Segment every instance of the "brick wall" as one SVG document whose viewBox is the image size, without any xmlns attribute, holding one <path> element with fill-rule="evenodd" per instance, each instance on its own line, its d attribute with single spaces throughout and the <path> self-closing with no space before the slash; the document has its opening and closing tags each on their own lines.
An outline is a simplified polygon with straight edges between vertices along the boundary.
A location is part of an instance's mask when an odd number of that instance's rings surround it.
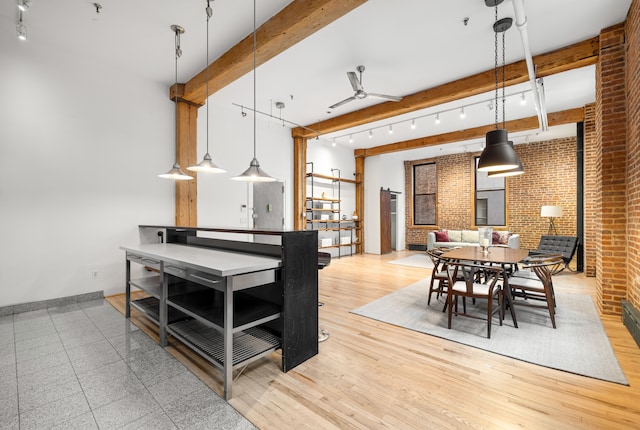
<svg viewBox="0 0 640 430">
<path fill-rule="evenodd" d="M 633 304 L 636 309 L 640 309 L 640 168 L 640 109 L 640 1 L 633 0 L 626 22 L 626 82 L 627 104 L 627 194 L 628 198 L 627 205 L 627 221 L 628 225 L 627 246 L 627 267 L 628 271 L 627 284 L 627 299 Z"/>
<path fill-rule="evenodd" d="M 576 195 L 577 191 L 576 144 L 576 138 L 567 138 L 526 144 L 516 145 L 515 148 L 525 169 L 525 173 L 508 179 L 508 214 L 509 230 L 521 234 L 521 248 L 535 249 L 539 242 L 540 236 L 548 234 L 549 224 L 549 219 L 540 217 L 541 205 L 556 205 L 562 207 L 563 216 L 555 220 L 558 235 L 576 236 Z"/>
<path fill-rule="evenodd" d="M 599 239 L 596 234 L 597 251 L 596 272 L 598 303 L 603 314 L 621 314 L 621 299 L 626 298 L 627 282 L 627 262 L 626 163 L 626 129 L 625 34 L 625 28 L 623 23 L 600 31 L 600 52 L 597 67 L 596 92 L 596 133 L 600 150 L 596 156 L 599 160 L 596 177 L 602 191 L 599 199 L 600 217 Z"/>
<path fill-rule="evenodd" d="M 522 248 L 536 248 L 541 235 L 548 233 L 549 219 L 539 217 L 542 205 L 560 205 L 563 209 L 563 217 L 555 221 L 559 235 L 576 235 L 576 138 L 570 138 L 516 145 L 515 148 L 525 168 L 525 174 L 507 179 L 508 201 L 507 222 L 509 231 L 517 232 L 520 236 Z M 406 244 L 427 244 L 426 233 L 437 228 L 452 229 L 472 229 L 473 169 L 473 161 L 476 154 L 464 153 L 436 158 L 438 181 L 438 226 L 411 228 L 412 165 L 426 160 L 405 161 L 406 205 L 407 222 L 406 235 Z"/>
</svg>

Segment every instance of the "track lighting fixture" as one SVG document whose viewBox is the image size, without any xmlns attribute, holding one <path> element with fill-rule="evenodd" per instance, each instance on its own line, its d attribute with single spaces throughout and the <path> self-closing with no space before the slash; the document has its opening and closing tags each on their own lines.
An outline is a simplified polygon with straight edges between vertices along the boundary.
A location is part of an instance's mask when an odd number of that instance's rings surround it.
<svg viewBox="0 0 640 430">
<path fill-rule="evenodd" d="M 487 100 L 485 99 L 459 107 L 453 107 L 436 112 L 432 112 L 424 115 L 418 116 L 390 124 L 381 125 L 362 131 L 350 132 L 344 135 L 334 136 L 335 138 L 340 139 L 366 132 L 372 139 L 374 130 L 388 127 L 389 134 L 393 133 L 393 125 L 408 123 L 411 129 L 417 129 L 417 120 L 422 118 L 433 117 L 434 123 L 437 125 L 441 123 L 440 114 L 444 114 L 457 111 L 460 118 L 462 119 L 466 118 L 466 107 L 485 105 L 489 111 L 496 110 L 496 117 L 498 114 L 498 100 L 496 99 Z M 505 95 L 503 89 L 503 93 L 501 99 L 503 102 L 503 110 L 506 102 L 510 99 L 517 97 L 521 101 L 524 95 L 526 100 L 527 93 L 531 91 L 531 90 L 520 91 Z M 511 100 L 512 104 L 516 100 Z"/>
<path fill-rule="evenodd" d="M 26 12 L 29 9 L 30 5 L 30 1 L 28 0 L 19 0 L 17 5 L 18 9 L 22 12 Z"/>
<path fill-rule="evenodd" d="M 520 102 L 520 104 L 524 106 L 524 104 L 525 106 L 527 102 L 524 91 L 521 95 Z"/>
<path fill-rule="evenodd" d="M 256 0 L 254 0 L 253 3 L 253 109 L 254 113 L 253 118 L 253 158 L 248 169 L 238 176 L 231 178 L 232 180 L 248 182 L 272 182 L 277 180 L 275 179 L 262 170 L 256 156 L 256 144 L 257 140 L 256 131 L 256 78 L 257 37 L 256 34 Z"/>
<path fill-rule="evenodd" d="M 209 95 L 209 21 L 212 16 L 213 12 L 210 6 L 210 0 L 207 0 L 207 5 L 205 9 L 206 13 L 206 62 L 205 66 L 206 74 L 206 101 L 205 99 L 206 107 L 206 152 L 201 162 L 196 165 L 187 167 L 187 170 L 191 171 L 207 173 L 223 173 L 226 171 L 214 163 L 209 153 L 209 103 L 208 99 Z"/>
<path fill-rule="evenodd" d="M 183 172 L 178 162 L 178 138 L 179 134 L 178 125 L 178 93 L 177 89 L 178 79 L 177 67 L 178 63 L 178 59 L 182 54 L 180 46 L 180 35 L 184 33 L 185 31 L 183 27 L 176 25 L 171 25 L 171 29 L 175 35 L 175 85 L 174 89 L 175 117 L 175 161 L 173 167 L 166 173 L 158 175 L 160 178 L 176 180 L 191 180 L 195 178 Z"/>
<path fill-rule="evenodd" d="M 332 146 L 335 147 L 336 145 L 336 141 L 334 137 L 332 141 Z"/>
<path fill-rule="evenodd" d="M 353 141 L 353 137 L 351 134 L 349 137 L 349 143 L 353 143 L 354 139 Z"/>
</svg>

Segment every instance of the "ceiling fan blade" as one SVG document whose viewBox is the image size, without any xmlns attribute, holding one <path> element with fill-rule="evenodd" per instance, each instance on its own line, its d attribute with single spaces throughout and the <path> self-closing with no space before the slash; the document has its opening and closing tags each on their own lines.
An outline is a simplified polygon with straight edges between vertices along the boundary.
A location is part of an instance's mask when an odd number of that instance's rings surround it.
<svg viewBox="0 0 640 430">
<path fill-rule="evenodd" d="M 329 107 L 329 109 L 333 109 L 337 107 L 341 106 L 347 103 L 356 99 L 356 97 L 352 96 L 337 103 Z"/>
<path fill-rule="evenodd" d="M 352 72 L 347 72 L 348 77 L 350 81 L 354 91 L 356 91 L 363 90 L 362 86 L 356 74 L 357 73 L 350 71 Z"/>
<path fill-rule="evenodd" d="M 391 101 L 395 101 L 397 102 L 402 100 L 404 98 L 402 97 L 387 95 L 372 93 L 367 93 L 367 95 L 372 97 L 390 100 Z"/>
</svg>

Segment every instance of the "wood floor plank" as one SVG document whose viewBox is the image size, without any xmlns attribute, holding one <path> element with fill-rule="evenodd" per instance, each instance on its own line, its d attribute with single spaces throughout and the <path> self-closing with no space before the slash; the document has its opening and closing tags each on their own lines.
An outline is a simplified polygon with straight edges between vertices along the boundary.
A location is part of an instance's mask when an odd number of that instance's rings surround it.
<svg viewBox="0 0 640 430">
<path fill-rule="evenodd" d="M 602 322 L 630 386 L 601 381 L 539 366 L 397 327 L 349 313 L 354 309 L 430 275 L 430 270 L 385 263 L 416 252 L 403 251 L 384 256 L 366 254 L 337 259 L 319 273 L 319 300 L 326 304 L 319 309 L 320 326 L 330 331 L 330 339 L 320 344 L 320 354 L 286 373 L 280 371 L 280 352 L 249 365 L 235 379 L 230 404 L 261 429 L 437 429 L 482 428 L 625 429 L 640 428 L 640 350 L 618 317 L 602 317 Z M 172 338 L 168 350 L 218 393 L 222 392 L 220 375 L 216 369 Z M 565 271 L 554 278 L 557 293 L 595 295 L 595 279 Z M 133 311 L 132 320 L 157 341 L 157 329 Z M 119 311 L 124 312 L 124 295 L 107 298 Z"/>
</svg>

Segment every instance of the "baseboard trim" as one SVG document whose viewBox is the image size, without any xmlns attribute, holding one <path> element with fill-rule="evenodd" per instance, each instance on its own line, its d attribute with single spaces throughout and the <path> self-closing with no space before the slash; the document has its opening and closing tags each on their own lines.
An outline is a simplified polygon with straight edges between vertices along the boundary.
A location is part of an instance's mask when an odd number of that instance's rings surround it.
<svg viewBox="0 0 640 430">
<path fill-rule="evenodd" d="M 622 312 L 623 322 L 638 345 L 640 347 L 640 313 L 630 302 L 626 300 L 622 300 Z"/>
<path fill-rule="evenodd" d="M 59 298 L 25 303 L 0 307 L 0 316 L 12 315 L 21 313 L 62 306 L 94 300 L 103 299 L 104 295 L 103 290 L 93 292 Z"/>
</svg>

